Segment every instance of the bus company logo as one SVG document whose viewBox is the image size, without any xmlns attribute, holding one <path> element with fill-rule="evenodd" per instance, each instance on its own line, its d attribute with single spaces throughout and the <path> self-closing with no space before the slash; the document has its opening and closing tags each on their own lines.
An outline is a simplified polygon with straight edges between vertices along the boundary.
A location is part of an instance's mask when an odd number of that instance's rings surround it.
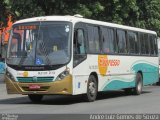
<svg viewBox="0 0 160 120">
<path fill-rule="evenodd" d="M 23 77 L 28 77 L 28 71 L 24 71 L 23 73 Z"/>
<path fill-rule="evenodd" d="M 98 58 L 98 65 L 99 71 L 101 75 L 106 75 L 106 73 L 108 69 L 109 65 L 111 67 L 115 67 L 120 65 L 120 60 L 115 59 L 111 59 L 109 60 L 107 55 L 99 55 Z"/>
</svg>

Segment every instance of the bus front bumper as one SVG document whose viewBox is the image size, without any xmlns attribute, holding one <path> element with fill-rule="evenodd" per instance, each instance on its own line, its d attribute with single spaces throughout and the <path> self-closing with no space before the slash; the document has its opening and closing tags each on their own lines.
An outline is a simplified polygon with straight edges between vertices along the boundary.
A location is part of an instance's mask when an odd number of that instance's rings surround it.
<svg viewBox="0 0 160 120">
<path fill-rule="evenodd" d="M 6 76 L 5 75 L 5 79 L 7 91 L 8 94 L 25 94 L 23 95 L 32 94 L 47 94 L 45 95 L 54 94 L 65 94 L 72 95 L 72 77 L 73 76 L 69 75 L 67 76 L 62 80 L 55 81 L 51 82 L 35 83 L 26 83 L 16 82 L 10 79 Z M 39 86 L 39 88 L 34 89 L 30 89 L 30 86 Z"/>
</svg>

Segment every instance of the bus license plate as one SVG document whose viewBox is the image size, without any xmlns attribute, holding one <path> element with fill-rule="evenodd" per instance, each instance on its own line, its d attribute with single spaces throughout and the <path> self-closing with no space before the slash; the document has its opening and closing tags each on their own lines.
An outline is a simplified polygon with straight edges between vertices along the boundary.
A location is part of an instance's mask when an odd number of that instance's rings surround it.
<svg viewBox="0 0 160 120">
<path fill-rule="evenodd" d="M 29 88 L 31 90 L 39 89 L 42 88 L 38 85 L 30 85 Z"/>
</svg>

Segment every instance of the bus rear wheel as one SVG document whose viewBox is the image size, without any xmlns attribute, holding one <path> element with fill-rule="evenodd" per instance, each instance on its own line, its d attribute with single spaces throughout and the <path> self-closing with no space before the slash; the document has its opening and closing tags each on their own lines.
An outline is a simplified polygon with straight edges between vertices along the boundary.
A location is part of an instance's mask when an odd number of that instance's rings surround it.
<svg viewBox="0 0 160 120">
<path fill-rule="evenodd" d="M 41 101 L 43 97 L 43 95 L 31 94 L 28 95 L 28 96 L 31 101 L 35 103 L 41 102 Z"/>
<path fill-rule="evenodd" d="M 140 73 L 137 73 L 136 78 L 136 82 L 135 85 L 136 83 L 134 90 L 133 88 L 134 91 L 135 96 L 136 95 L 140 95 L 142 92 L 143 83 L 142 76 Z"/>
<path fill-rule="evenodd" d="M 132 95 L 134 94 L 135 95 L 140 95 L 142 92 L 143 82 L 141 73 L 137 73 L 135 83 L 135 87 L 131 88 L 128 88 L 124 89 L 126 94 L 129 95 L 133 94 Z"/>
<path fill-rule="evenodd" d="M 97 80 L 96 79 L 94 75 L 90 75 L 89 80 L 88 78 L 87 90 L 87 94 L 85 96 L 86 101 L 91 102 L 95 101 L 97 96 L 98 88 Z"/>
</svg>

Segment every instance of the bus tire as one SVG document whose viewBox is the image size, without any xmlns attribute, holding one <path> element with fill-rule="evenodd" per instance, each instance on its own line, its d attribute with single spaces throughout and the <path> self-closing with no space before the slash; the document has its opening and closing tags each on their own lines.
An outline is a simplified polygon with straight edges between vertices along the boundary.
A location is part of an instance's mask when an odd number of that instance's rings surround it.
<svg viewBox="0 0 160 120">
<path fill-rule="evenodd" d="M 142 92 L 143 82 L 141 73 L 137 73 L 136 77 L 136 81 L 135 86 L 133 89 L 135 95 L 140 95 Z"/>
<path fill-rule="evenodd" d="M 88 102 L 92 102 L 96 100 L 98 89 L 98 84 L 95 76 L 94 75 L 90 75 L 88 80 L 87 87 L 87 94 L 85 96 L 85 100 Z"/>
<path fill-rule="evenodd" d="M 29 94 L 28 96 L 31 101 L 35 103 L 41 102 L 41 101 L 43 97 L 43 95 L 33 94 Z"/>
</svg>

